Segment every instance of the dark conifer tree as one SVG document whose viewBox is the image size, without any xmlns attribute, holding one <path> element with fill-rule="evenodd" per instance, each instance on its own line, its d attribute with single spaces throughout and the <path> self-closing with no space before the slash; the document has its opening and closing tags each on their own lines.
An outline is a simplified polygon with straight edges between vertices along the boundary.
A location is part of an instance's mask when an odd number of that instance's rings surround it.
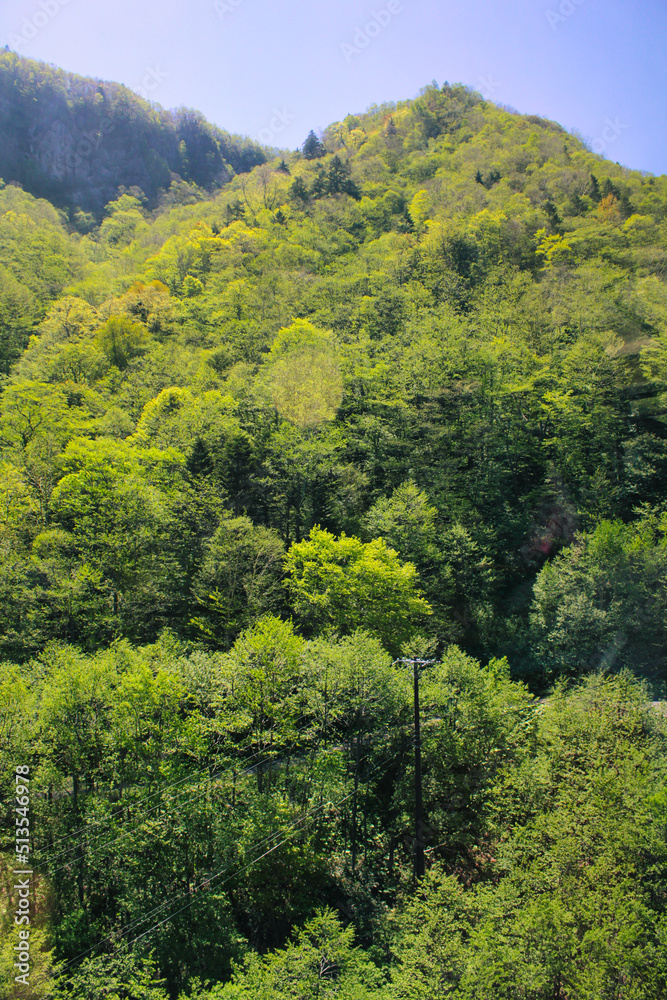
<svg viewBox="0 0 667 1000">
<path fill-rule="evenodd" d="M 324 196 L 329 193 L 329 187 L 328 178 L 324 171 L 324 168 L 320 165 L 312 186 L 312 195 L 316 198 Z"/>
<path fill-rule="evenodd" d="M 350 173 L 350 168 L 349 163 L 341 161 L 340 157 L 337 154 L 332 160 L 328 170 L 327 183 L 328 194 L 342 193 L 345 189 Z"/>
<path fill-rule="evenodd" d="M 323 145 L 319 138 L 316 136 L 315 132 L 311 130 L 302 148 L 303 157 L 309 160 L 318 159 L 325 155 L 325 150 Z"/>
<path fill-rule="evenodd" d="M 198 436 L 194 443 L 191 451 L 186 463 L 186 467 L 189 474 L 193 479 L 210 476 L 213 472 L 214 466 L 212 458 L 208 449 L 204 441 Z"/>
<path fill-rule="evenodd" d="M 552 199 L 548 199 L 545 202 L 543 207 L 551 225 L 552 229 L 556 230 L 562 225 L 562 220 L 559 214 L 556 206 Z"/>
<path fill-rule="evenodd" d="M 290 186 L 289 191 L 290 200 L 294 201 L 307 202 L 309 195 L 308 189 L 302 177 L 297 177 Z"/>
</svg>

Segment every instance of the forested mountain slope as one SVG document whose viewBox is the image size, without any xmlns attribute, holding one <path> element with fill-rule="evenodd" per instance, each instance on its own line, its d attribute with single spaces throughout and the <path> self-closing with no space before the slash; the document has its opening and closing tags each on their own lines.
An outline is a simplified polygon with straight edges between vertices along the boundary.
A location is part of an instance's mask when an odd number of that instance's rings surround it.
<svg viewBox="0 0 667 1000">
<path fill-rule="evenodd" d="M 100 981 L 125 983 L 123 996 L 412 998 L 658 998 L 665 994 L 665 734 L 647 698 L 660 696 L 667 666 L 667 178 L 646 176 L 601 159 L 553 122 L 499 108 L 462 85 L 427 86 L 417 99 L 348 116 L 302 146 L 237 175 L 213 195 L 193 176 L 174 181 L 157 205 L 146 188 L 117 194 L 89 229 L 9 183 L 0 191 L 1 333 L 4 374 L 1 408 L 0 733 L 6 773 L 25 759 L 39 789 L 34 855 L 39 876 L 43 990 L 55 962 L 65 963 L 57 997 L 92 997 Z M 394 659 L 417 654 L 438 660 L 423 680 L 427 881 L 413 885 L 411 679 Z"/>
<path fill-rule="evenodd" d="M 0 177 L 21 184 L 27 191 L 68 209 L 78 229 L 87 231 L 109 201 L 117 196 L 119 187 L 140 187 L 152 207 L 174 179 L 179 179 L 211 190 L 225 185 L 234 172 L 247 171 L 267 158 L 261 148 L 250 140 L 231 135 L 209 124 L 200 113 L 184 108 L 169 113 L 120 85 L 84 78 L 16 55 L 8 51 L 0 51 Z M 146 75 L 149 89 L 157 88 L 161 82 L 159 67 Z"/>
<path fill-rule="evenodd" d="M 421 626 L 438 641 L 458 641 L 478 655 L 510 654 L 515 668 L 551 674 L 609 654 L 659 675 L 663 658 L 662 507 L 665 484 L 665 179 L 641 176 L 595 157 L 553 123 L 505 112 L 460 87 L 446 87 L 399 106 L 376 109 L 332 126 L 323 141 L 233 179 L 221 194 L 197 202 L 191 188 L 173 185 L 167 205 L 151 213 L 129 193 L 108 204 L 102 224 L 85 237 L 68 231 L 49 207 L 8 186 L 2 193 L 3 339 L 7 366 L 33 330 L 36 334 L 12 369 L 2 398 L 7 520 L 2 609 L 5 652 L 25 658 L 55 637 L 93 647 L 120 635 L 151 642 L 162 627 L 225 645 L 261 610 L 285 610 L 281 552 L 319 526 L 368 541 L 380 536 L 416 568 L 433 613 Z M 246 582 L 229 606 L 210 603 L 238 546 L 270 552 L 258 582 Z M 529 615 L 531 584 L 544 563 Z"/>
</svg>

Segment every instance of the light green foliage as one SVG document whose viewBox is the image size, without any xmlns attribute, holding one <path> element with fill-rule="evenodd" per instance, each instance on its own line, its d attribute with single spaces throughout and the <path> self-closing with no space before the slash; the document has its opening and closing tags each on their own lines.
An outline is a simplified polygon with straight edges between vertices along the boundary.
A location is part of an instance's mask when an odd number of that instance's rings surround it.
<svg viewBox="0 0 667 1000">
<path fill-rule="evenodd" d="M 284 547 L 276 532 L 254 525 L 248 517 L 225 518 L 207 544 L 200 569 L 193 585 L 193 591 L 202 609 L 195 622 L 209 636 L 227 646 L 240 631 L 265 613 L 279 610 L 283 602 L 282 583 Z"/>
<path fill-rule="evenodd" d="M 517 767 L 534 748 L 537 706 L 532 695 L 520 685 L 510 681 L 508 660 L 492 660 L 486 670 L 480 670 L 478 664 L 454 646 L 444 654 L 442 662 L 424 674 L 422 697 L 427 715 L 434 720 L 424 734 L 424 757 L 428 775 L 425 784 L 425 796 L 433 803 L 426 808 L 430 824 L 448 845 L 450 852 L 465 852 L 479 841 L 490 791 L 498 774 L 504 767 Z"/>
<path fill-rule="evenodd" d="M 418 489 L 414 483 L 409 482 L 396 489 L 391 497 L 379 500 L 364 518 L 364 527 L 367 533 L 374 537 L 382 537 L 407 557 L 414 554 L 413 560 L 421 556 L 428 556 L 429 549 L 437 545 L 437 509 L 431 505 L 425 492 Z"/>
<path fill-rule="evenodd" d="M 466 965 L 466 945 L 473 918 L 461 884 L 453 877 L 445 878 L 440 870 L 434 869 L 428 876 L 421 893 L 411 900 L 401 915 L 396 947 L 397 968 L 393 976 L 391 996 L 401 1000 L 437 1000 L 441 997 L 459 997 L 460 993 L 457 988 Z"/>
<path fill-rule="evenodd" d="M 63 977 L 59 982 L 53 1000 L 166 1000 L 169 995 L 153 963 L 136 959 L 130 952 L 112 957 L 104 956 L 86 959 L 80 968 Z"/>
<path fill-rule="evenodd" d="M 112 724 L 115 738 L 113 750 L 123 761 L 121 772 L 125 777 L 143 773 L 146 764 L 159 771 L 168 766 L 170 760 L 186 742 L 187 724 L 180 716 L 179 710 L 184 699 L 184 690 L 177 677 L 158 668 L 156 674 L 148 663 L 139 663 L 133 670 L 126 673 L 120 678 L 114 692 Z"/>
<path fill-rule="evenodd" d="M 424 190 L 420 190 L 415 195 L 409 207 L 410 216 L 416 227 L 421 227 L 429 216 L 429 197 L 428 192 Z"/>
<path fill-rule="evenodd" d="M 122 248 L 130 244 L 141 232 L 147 228 L 139 200 L 124 193 L 120 198 L 106 206 L 105 213 L 107 217 L 102 223 L 99 229 L 99 238 L 105 244 L 115 249 Z"/>
<path fill-rule="evenodd" d="M 633 526 L 604 520 L 592 532 L 581 537 L 542 570 L 535 584 L 531 618 L 535 651 L 548 674 L 565 673 L 575 674 L 596 669 L 612 670 L 625 665 L 654 676 L 662 670 L 665 644 L 665 595 L 663 583 L 665 576 L 665 518 L 649 514 Z"/>
<path fill-rule="evenodd" d="M 118 628 L 119 621 L 124 618 L 127 626 L 141 629 L 145 616 L 159 614 L 159 604 L 171 569 L 170 559 L 161 543 L 169 528 L 170 516 L 167 496 L 160 486 L 151 481 L 160 466 L 178 468 L 182 460 L 178 454 L 135 451 L 126 445 L 106 439 L 93 442 L 81 439 L 71 442 L 62 459 L 63 474 L 52 496 L 53 520 L 64 532 L 57 536 L 51 535 L 52 543 L 65 554 L 69 548 L 82 569 L 93 575 L 94 587 L 107 606 L 106 614 L 100 610 L 98 620 L 88 623 L 93 637 L 96 629 Z M 104 622 L 110 611 L 111 620 Z"/>
<path fill-rule="evenodd" d="M 131 321 L 127 316 L 112 316 L 103 324 L 98 333 L 99 344 L 111 363 L 121 370 L 126 368 L 132 358 L 141 353 L 148 338 L 148 334 L 144 326 L 140 323 Z"/>
<path fill-rule="evenodd" d="M 76 244 L 68 237 L 61 218 L 55 208 L 45 201 L 35 199 L 17 187 L 1 185 L 0 191 L 0 360 L 5 374 L 9 374 L 10 364 L 15 361 L 26 346 L 31 332 L 43 317 L 50 303 L 61 294 L 80 268 L 82 259 Z"/>
<path fill-rule="evenodd" d="M 67 216 L 10 183 L 0 182 L 0 622 L 0 745 L 4 829 L 11 831 L 11 768 L 25 758 L 33 772 L 40 963 L 74 962 L 57 988 L 60 997 L 242 996 L 451 997 L 456 1000 L 657 1000 L 665 995 L 665 744 L 661 718 L 622 667 L 645 674 L 657 699 L 666 675 L 665 594 L 667 182 L 598 158 L 555 123 L 501 109 L 463 85 L 428 85 L 415 100 L 376 106 L 333 125 L 311 149 L 273 158 L 214 129 L 193 111 L 162 113 L 119 87 L 83 81 L 0 52 L 0 82 L 17 136 L 36 118 L 68 122 L 76 109 L 124 123 L 97 148 L 90 181 Z M 426 881 L 413 886 L 414 784 L 412 670 L 397 655 L 437 659 L 420 673 Z M 123 187 L 110 157 L 141 126 L 153 159 L 143 189 Z M 569 690 L 559 679 L 594 674 Z M 5 886 L 0 921 L 10 919 Z"/>
<path fill-rule="evenodd" d="M 321 638 L 309 641 L 304 653 L 305 684 L 309 710 L 325 730 L 331 725 L 354 726 L 360 717 L 382 718 L 394 711 L 399 711 L 407 698 L 404 681 L 405 672 L 391 666 L 391 659 L 377 638 L 361 630 L 334 641 Z"/>
<path fill-rule="evenodd" d="M 31 921 L 30 936 L 30 980 L 30 991 L 35 1000 L 52 1000 L 53 994 L 54 955 L 51 944 L 48 925 L 43 911 L 48 899 L 48 890 L 43 886 L 35 893 L 37 904 L 41 912 Z M 25 945 L 25 939 L 20 938 L 20 931 L 26 929 L 13 923 L 14 912 L 2 912 L 0 916 L 1 937 L 0 942 L 0 1000 L 16 1000 L 19 990 L 26 989 L 14 979 L 19 971 L 16 967 L 18 949 Z M 3 867 L 3 880 L 7 886 L 16 881 L 13 872 Z"/>
<path fill-rule="evenodd" d="M 649 715 L 639 686 L 626 676 L 609 681 L 596 677 L 568 695 L 563 689 L 544 708 L 518 761 L 503 763 L 496 786 L 489 795 L 491 838 L 477 855 L 477 864 L 492 875 L 465 892 L 462 883 L 433 870 L 421 897 L 407 905 L 397 945 L 396 997 L 451 995 L 462 998 L 502 997 L 545 998 L 562 995 L 590 998 L 604 996 L 656 997 L 665 986 L 663 898 L 635 880 L 637 872 L 664 871 L 665 849 L 662 829 L 650 813 L 651 790 L 664 782 L 664 727 Z"/>
<path fill-rule="evenodd" d="M 229 396 L 224 396 L 216 389 L 195 396 L 191 390 L 177 386 L 170 386 L 149 402 L 144 408 L 136 428 L 134 440 L 143 445 L 148 444 L 159 447 L 176 447 L 185 453 L 189 450 L 194 439 L 200 437 L 208 442 L 240 432 L 239 422 L 232 416 L 235 401 Z"/>
<path fill-rule="evenodd" d="M 57 444 L 63 444 L 76 428 L 72 416 L 76 417 L 76 409 L 70 414 L 65 395 L 61 389 L 55 388 L 46 382 L 20 382 L 8 389 L 3 398 L 4 436 L 6 442 L 25 453 L 38 442 L 55 438 Z"/>
<path fill-rule="evenodd" d="M 34 715 L 35 707 L 34 693 L 30 691 L 26 679 L 16 667 L 5 667 L 0 682 L 0 756 L 5 774 L 9 773 L 11 767 L 19 756 L 24 753 L 29 742 L 29 724 Z"/>
<path fill-rule="evenodd" d="M 415 630 L 417 625 L 432 612 L 429 604 L 420 594 L 415 567 L 409 563 L 401 563 L 396 552 L 380 538 L 366 544 L 356 538 L 343 535 L 339 538 L 319 528 L 313 528 L 308 541 L 293 544 L 287 554 L 288 584 L 294 609 L 310 627 L 328 626 L 344 633 L 359 628 L 364 628 L 378 636 L 390 651 L 397 651 Z"/>
<path fill-rule="evenodd" d="M 300 656 L 304 641 L 295 633 L 292 625 L 267 614 L 240 636 L 229 655 L 229 665 L 234 684 L 236 704 L 250 717 L 253 736 L 261 751 L 267 738 L 273 741 L 273 730 L 282 730 L 288 727 L 296 708 L 295 700 L 300 672 Z"/>
<path fill-rule="evenodd" d="M 382 976 L 360 949 L 354 946 L 353 927 L 343 928 L 332 911 L 321 911 L 297 932 L 294 940 L 285 947 L 262 958 L 254 956 L 242 971 L 237 972 L 231 984 L 214 990 L 209 995 L 212 1000 L 243 1000 L 248 997 L 260 1000 L 285 1000 L 297 997 L 319 997 L 323 1000 L 369 1000 L 385 996 L 381 988 Z"/>
<path fill-rule="evenodd" d="M 44 783 L 66 777 L 71 779 L 76 809 L 81 782 L 85 779 L 91 781 L 98 772 L 104 770 L 109 730 L 109 710 L 114 679 L 103 663 L 89 662 L 71 649 L 60 651 L 54 648 L 46 653 L 43 662 L 48 666 L 49 674 L 41 693 L 37 723 L 38 732 L 44 755 Z"/>
<path fill-rule="evenodd" d="M 305 320 L 298 320 L 289 327 L 281 330 L 271 347 L 268 362 L 268 374 L 273 402 L 281 415 L 301 427 L 309 427 L 333 418 L 342 399 L 343 383 L 336 357 L 335 345 L 330 332 L 319 330 Z"/>
<path fill-rule="evenodd" d="M 380 499 L 363 518 L 363 524 L 366 535 L 383 537 L 404 558 L 415 564 L 427 598 L 433 607 L 441 611 L 428 626 L 430 630 L 435 629 L 440 636 L 455 639 L 461 637 L 457 622 L 463 618 L 484 613 L 484 601 L 492 590 L 494 579 L 493 568 L 480 545 L 466 527 L 458 522 L 446 527 L 438 523 L 438 509 L 431 505 L 425 491 L 420 491 L 414 483 L 408 482 L 397 488 L 390 497 Z"/>
</svg>

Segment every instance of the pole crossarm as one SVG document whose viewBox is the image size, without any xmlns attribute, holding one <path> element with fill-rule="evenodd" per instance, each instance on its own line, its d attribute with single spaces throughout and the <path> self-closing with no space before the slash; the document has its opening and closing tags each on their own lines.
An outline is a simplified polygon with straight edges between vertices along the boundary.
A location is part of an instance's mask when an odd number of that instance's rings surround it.
<svg viewBox="0 0 667 1000">
<path fill-rule="evenodd" d="M 400 663 L 405 664 L 416 664 L 421 666 L 432 665 L 440 661 L 433 659 L 424 659 L 402 658 L 394 660 L 394 664 Z"/>
</svg>

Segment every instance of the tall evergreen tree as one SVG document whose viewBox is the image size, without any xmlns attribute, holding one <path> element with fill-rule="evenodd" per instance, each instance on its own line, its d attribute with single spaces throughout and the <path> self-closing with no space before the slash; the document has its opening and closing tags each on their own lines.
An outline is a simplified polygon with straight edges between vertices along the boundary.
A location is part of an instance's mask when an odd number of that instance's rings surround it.
<svg viewBox="0 0 667 1000">
<path fill-rule="evenodd" d="M 320 158 L 325 155 L 325 149 L 320 139 L 316 135 L 312 129 L 302 147 L 302 153 L 305 159 L 311 160 Z"/>
</svg>

